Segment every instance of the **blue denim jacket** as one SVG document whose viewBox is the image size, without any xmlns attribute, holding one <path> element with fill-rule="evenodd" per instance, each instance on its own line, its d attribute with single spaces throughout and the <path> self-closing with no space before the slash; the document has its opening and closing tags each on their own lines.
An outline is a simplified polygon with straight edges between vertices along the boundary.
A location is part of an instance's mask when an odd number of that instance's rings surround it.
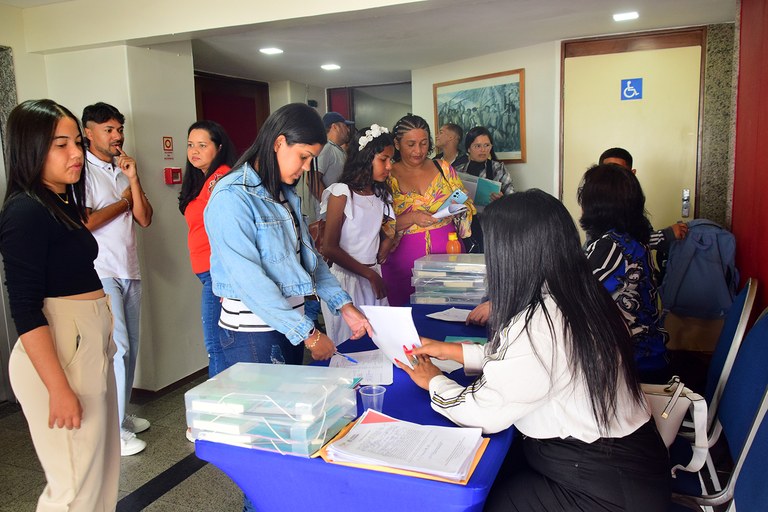
<svg viewBox="0 0 768 512">
<path fill-rule="evenodd" d="M 261 178 L 248 163 L 232 171 L 218 181 L 204 211 L 204 222 L 211 246 L 211 273 L 214 294 L 223 298 L 238 299 L 273 328 L 284 334 L 292 344 L 297 345 L 307 338 L 314 327 L 311 320 L 294 309 L 286 302 L 285 297 L 317 294 L 335 312 L 352 301 L 314 249 L 306 224 L 301 215 L 300 199 L 291 186 L 283 186 L 282 191 L 290 206 L 300 220 L 301 238 L 301 265 L 296 257 L 297 239 L 295 224 L 288 208 L 272 198 L 261 182 Z"/>
</svg>

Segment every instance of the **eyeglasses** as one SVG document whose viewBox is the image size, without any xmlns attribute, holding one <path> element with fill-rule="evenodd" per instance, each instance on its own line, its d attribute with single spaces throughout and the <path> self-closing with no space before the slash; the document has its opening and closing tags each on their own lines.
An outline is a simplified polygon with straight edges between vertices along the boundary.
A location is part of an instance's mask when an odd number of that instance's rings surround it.
<svg viewBox="0 0 768 512">
<path fill-rule="evenodd" d="M 479 143 L 475 143 L 471 145 L 472 150 L 473 149 L 478 150 L 483 149 L 487 149 L 485 150 L 492 148 L 492 144 L 488 143 L 481 144 Z"/>
</svg>

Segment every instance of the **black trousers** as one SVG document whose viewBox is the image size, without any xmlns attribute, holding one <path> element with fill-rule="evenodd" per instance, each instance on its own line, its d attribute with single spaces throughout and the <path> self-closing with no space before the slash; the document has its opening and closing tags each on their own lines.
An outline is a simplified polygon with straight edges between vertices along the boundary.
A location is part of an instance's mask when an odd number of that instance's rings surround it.
<svg viewBox="0 0 768 512">
<path fill-rule="evenodd" d="M 506 511 L 555 512 L 559 511 L 666 512 L 671 502 L 670 470 L 667 450 L 652 420 L 625 438 L 601 439 L 593 443 L 586 443 L 573 439 L 551 439 L 541 440 L 519 436 L 521 443 L 515 442 L 491 490 L 484 511 Z"/>
</svg>

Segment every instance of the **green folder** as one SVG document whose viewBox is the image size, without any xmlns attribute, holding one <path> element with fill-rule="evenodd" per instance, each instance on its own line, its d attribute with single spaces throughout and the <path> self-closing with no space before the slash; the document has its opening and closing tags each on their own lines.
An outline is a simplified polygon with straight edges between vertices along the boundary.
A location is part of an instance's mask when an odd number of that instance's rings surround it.
<svg viewBox="0 0 768 512">
<path fill-rule="evenodd" d="M 487 338 L 479 337 L 473 337 L 451 336 L 446 336 L 445 342 L 449 342 L 458 343 L 467 341 L 478 344 L 483 345 L 487 342 Z"/>
<path fill-rule="evenodd" d="M 476 191 L 474 201 L 475 205 L 480 206 L 487 206 L 491 201 L 491 193 L 501 193 L 501 183 L 483 178 L 478 178 Z"/>
</svg>

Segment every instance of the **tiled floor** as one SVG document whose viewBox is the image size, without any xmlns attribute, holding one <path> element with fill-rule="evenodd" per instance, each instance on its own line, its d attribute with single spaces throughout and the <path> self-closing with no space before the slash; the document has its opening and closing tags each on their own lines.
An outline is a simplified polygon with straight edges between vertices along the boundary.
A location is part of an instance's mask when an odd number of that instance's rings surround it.
<svg viewBox="0 0 768 512">
<path fill-rule="evenodd" d="M 173 390 L 153 397 L 140 405 L 132 404 L 128 411 L 151 421 L 152 427 L 138 436 L 147 442 L 147 448 L 139 454 L 121 459 L 120 489 L 118 511 L 131 512 L 142 510 L 157 512 L 195 512 L 240 511 L 242 507 L 242 492 L 223 472 L 208 463 L 180 483 L 161 494 L 167 486 L 163 479 L 152 480 L 194 452 L 194 446 L 185 437 L 186 425 L 183 396 L 186 390 L 206 379 L 202 376 Z M 35 453 L 23 414 L 16 404 L 1 404 L 0 409 L 0 491 L 0 512 L 30 512 L 35 510 L 36 502 L 45 484 L 45 478 Z M 143 491 L 146 496 L 148 487 L 141 487 L 151 481 L 154 494 L 161 495 L 145 508 L 136 507 L 134 498 Z"/>
</svg>

